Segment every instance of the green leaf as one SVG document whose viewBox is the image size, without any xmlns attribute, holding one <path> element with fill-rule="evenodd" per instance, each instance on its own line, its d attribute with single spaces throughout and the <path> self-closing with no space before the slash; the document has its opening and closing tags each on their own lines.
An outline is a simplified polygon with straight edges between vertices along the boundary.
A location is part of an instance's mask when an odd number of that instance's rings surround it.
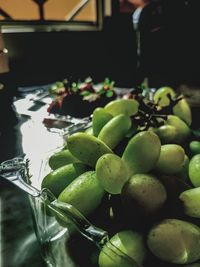
<svg viewBox="0 0 200 267">
<path fill-rule="evenodd" d="M 50 93 L 54 93 L 57 88 L 56 84 L 52 85 L 50 88 L 49 86 L 49 91 Z"/>
<path fill-rule="evenodd" d="M 109 84 L 110 83 L 110 79 L 109 78 L 105 78 L 104 83 L 105 84 Z"/>
<path fill-rule="evenodd" d="M 83 97 L 83 100 L 87 100 L 88 102 L 92 102 L 97 100 L 100 96 L 99 95 L 95 93 L 91 93 L 90 95 L 86 96 Z"/>
<path fill-rule="evenodd" d="M 60 88 L 64 87 L 64 86 L 63 82 L 59 81 L 57 81 L 56 84 L 57 87 Z"/>
<path fill-rule="evenodd" d="M 86 90 L 80 93 L 81 96 L 87 96 L 91 94 L 92 93 Z"/>
<path fill-rule="evenodd" d="M 110 98 L 111 97 L 113 96 L 113 91 L 112 90 L 108 90 L 106 93 L 106 96 Z"/>
<path fill-rule="evenodd" d="M 92 83 L 92 78 L 91 77 L 87 77 L 85 80 L 85 83 Z"/>
<path fill-rule="evenodd" d="M 144 97 L 148 97 L 150 92 L 150 89 L 148 88 L 143 88 L 142 95 Z"/>
<path fill-rule="evenodd" d="M 103 89 L 102 88 L 99 92 L 98 90 L 98 94 L 101 95 L 105 93 L 105 90 Z"/>
<path fill-rule="evenodd" d="M 113 80 L 110 84 L 110 87 L 113 88 L 115 83 Z"/>
<path fill-rule="evenodd" d="M 71 89 L 73 92 L 77 92 L 79 89 L 77 83 L 73 82 L 71 88 Z"/>
</svg>

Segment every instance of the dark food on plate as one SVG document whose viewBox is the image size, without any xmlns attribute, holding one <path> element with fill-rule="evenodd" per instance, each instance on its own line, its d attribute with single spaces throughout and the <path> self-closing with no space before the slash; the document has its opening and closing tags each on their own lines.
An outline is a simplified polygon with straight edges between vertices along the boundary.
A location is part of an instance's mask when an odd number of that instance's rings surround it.
<svg viewBox="0 0 200 267">
<path fill-rule="evenodd" d="M 95 108 L 99 107 L 104 106 L 110 101 L 116 98 L 116 94 L 113 89 L 114 85 L 114 82 L 107 78 L 103 82 L 98 84 L 94 84 L 94 83 L 90 77 L 83 82 L 73 82 L 66 80 L 62 82 L 56 82 L 49 90 L 50 93 L 54 98 L 53 102 L 49 105 L 48 112 L 51 113 L 63 115 L 70 115 L 76 117 L 82 118 L 88 116 L 93 112 Z"/>
</svg>

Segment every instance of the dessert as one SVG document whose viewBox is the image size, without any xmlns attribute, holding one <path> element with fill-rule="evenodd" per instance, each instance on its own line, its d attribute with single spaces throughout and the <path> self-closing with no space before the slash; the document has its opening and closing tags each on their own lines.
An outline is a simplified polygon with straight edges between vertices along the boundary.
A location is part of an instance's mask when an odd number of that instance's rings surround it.
<svg viewBox="0 0 200 267">
<path fill-rule="evenodd" d="M 63 115 L 69 115 L 75 117 L 81 118 L 89 116 L 93 112 L 95 108 L 99 107 L 104 106 L 110 101 L 116 98 L 116 94 L 114 90 L 114 82 L 107 78 L 103 82 L 98 84 L 94 84 L 94 83 L 90 77 L 83 82 L 74 82 L 66 80 L 62 82 L 58 82 L 48 90 L 54 99 L 48 108 L 48 112 L 51 113 Z"/>
</svg>

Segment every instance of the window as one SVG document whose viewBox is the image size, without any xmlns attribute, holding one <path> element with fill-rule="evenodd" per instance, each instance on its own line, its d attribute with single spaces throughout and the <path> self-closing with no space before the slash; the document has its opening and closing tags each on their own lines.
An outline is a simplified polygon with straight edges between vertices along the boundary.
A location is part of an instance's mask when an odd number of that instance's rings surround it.
<svg viewBox="0 0 200 267">
<path fill-rule="evenodd" d="M 48 31 L 55 30 L 84 30 L 100 29 L 102 25 L 103 13 L 102 0 L 43 0 L 1 0 L 0 5 L 0 27 L 2 27 L 3 32 L 22 31 L 27 31 L 44 30 Z"/>
</svg>

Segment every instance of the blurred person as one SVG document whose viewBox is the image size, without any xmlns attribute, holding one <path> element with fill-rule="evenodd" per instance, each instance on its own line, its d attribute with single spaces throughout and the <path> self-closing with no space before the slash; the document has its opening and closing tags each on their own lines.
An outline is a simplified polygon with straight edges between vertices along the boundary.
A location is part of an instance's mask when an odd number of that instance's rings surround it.
<svg viewBox="0 0 200 267">
<path fill-rule="evenodd" d="M 140 7 L 141 8 L 142 8 L 146 5 L 152 1 L 150 0 L 127 0 L 127 2 L 133 5 L 136 9 Z"/>
<path fill-rule="evenodd" d="M 150 2 L 152 0 L 119 0 L 120 12 L 125 13 L 132 13 L 138 8 L 142 8 Z"/>
</svg>

